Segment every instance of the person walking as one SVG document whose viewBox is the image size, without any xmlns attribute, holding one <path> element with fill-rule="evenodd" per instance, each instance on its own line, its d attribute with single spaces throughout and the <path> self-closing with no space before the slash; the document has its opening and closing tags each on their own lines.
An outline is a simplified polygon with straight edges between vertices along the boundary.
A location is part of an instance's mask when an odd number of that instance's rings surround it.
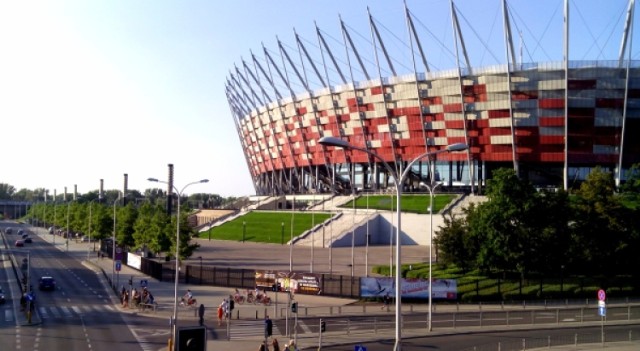
<svg viewBox="0 0 640 351">
<path fill-rule="evenodd" d="M 265 340 L 272 336 L 273 324 L 268 315 L 266 315 L 265 318 L 264 328 L 264 332 Z"/>
<path fill-rule="evenodd" d="M 199 307 L 198 311 L 199 319 L 199 325 L 202 326 L 203 326 L 204 320 L 205 311 L 205 307 L 202 303 Z"/>
<path fill-rule="evenodd" d="M 386 293 L 383 298 L 383 305 L 381 308 L 381 310 L 387 309 L 385 310 L 389 311 L 389 307 L 391 300 L 389 293 Z"/>
<path fill-rule="evenodd" d="M 275 351 L 281 351 L 280 348 L 278 341 L 275 337 L 272 341 L 272 350 Z"/>
<path fill-rule="evenodd" d="M 221 303 L 218 307 L 217 312 L 218 322 L 218 326 L 221 326 L 222 322 L 222 320 L 224 312 L 223 307 L 223 303 Z"/>
</svg>

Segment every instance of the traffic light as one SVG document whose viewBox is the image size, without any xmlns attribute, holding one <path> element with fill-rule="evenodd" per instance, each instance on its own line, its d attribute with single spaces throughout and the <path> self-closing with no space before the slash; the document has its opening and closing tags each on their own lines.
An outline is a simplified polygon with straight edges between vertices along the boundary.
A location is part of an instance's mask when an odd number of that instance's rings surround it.
<svg viewBox="0 0 640 351">
<path fill-rule="evenodd" d="M 320 329 L 321 333 L 327 332 L 326 331 L 326 323 L 325 321 L 321 319 L 320 322 Z"/>
<path fill-rule="evenodd" d="M 185 328 L 179 328 L 177 335 L 177 351 L 206 351 L 206 327 L 187 327 Z"/>
<path fill-rule="evenodd" d="M 298 311 L 298 303 L 296 302 L 292 302 L 291 307 L 291 312 L 293 313 L 297 313 Z"/>
</svg>

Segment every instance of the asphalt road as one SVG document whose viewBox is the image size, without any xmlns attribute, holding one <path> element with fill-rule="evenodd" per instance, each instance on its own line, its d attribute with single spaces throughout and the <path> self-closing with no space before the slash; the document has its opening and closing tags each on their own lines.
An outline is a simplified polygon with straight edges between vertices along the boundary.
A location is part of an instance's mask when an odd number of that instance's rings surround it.
<svg viewBox="0 0 640 351">
<path fill-rule="evenodd" d="M 115 308 L 107 287 L 103 285 L 95 272 L 82 265 L 80 261 L 56 249 L 50 244 L 42 240 L 37 236 L 33 236 L 33 243 L 14 253 L 22 258 L 29 258 L 31 264 L 30 275 L 36 298 L 35 307 L 42 321 L 41 325 L 21 326 L 17 324 L 17 318 L 5 318 L 0 321 L 0 344 L 3 349 L 23 349 L 36 351 L 41 350 L 77 350 L 112 351 L 114 347 L 121 351 L 138 351 L 142 349 L 136 336 L 129 328 L 130 316 L 124 315 Z M 56 279 L 57 285 L 55 291 L 38 291 L 38 279 L 42 276 L 51 276 Z M 13 298 L 2 307 L 5 311 L 14 308 L 13 301 L 19 301 L 19 290 L 16 286 L 11 289 Z M 18 226 L 13 224 L 14 234 L 6 234 L 7 240 L 12 243 L 19 237 L 16 233 Z M 12 271 L 4 269 L 2 284 L 7 291 L 7 280 Z"/>
<path fill-rule="evenodd" d="M 420 338 L 403 339 L 402 350 L 407 351 L 441 350 L 446 351 L 472 351 L 474 347 L 478 350 L 492 351 L 497 350 L 506 351 L 541 348 L 539 349 L 547 349 L 549 340 L 552 340 L 552 346 L 563 345 L 572 345 L 577 334 L 579 340 L 592 342 L 597 345 L 600 339 L 601 327 L 584 327 L 582 328 L 559 328 L 539 330 L 523 330 L 503 332 L 486 332 L 428 336 Z M 386 341 L 359 343 L 328 347 L 322 347 L 323 350 L 336 351 L 353 351 L 357 345 L 365 346 L 368 351 L 388 351 L 393 349 L 394 340 L 386 340 Z M 605 333 L 612 339 L 614 335 L 622 338 L 630 333 L 636 335 L 640 330 L 640 325 L 628 325 L 624 326 L 606 326 Z"/>
</svg>

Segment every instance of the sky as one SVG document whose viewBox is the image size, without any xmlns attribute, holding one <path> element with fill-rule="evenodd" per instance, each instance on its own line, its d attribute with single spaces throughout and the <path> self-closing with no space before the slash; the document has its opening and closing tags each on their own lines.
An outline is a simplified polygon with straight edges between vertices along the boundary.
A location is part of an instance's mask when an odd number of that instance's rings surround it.
<svg viewBox="0 0 640 351">
<path fill-rule="evenodd" d="M 167 180 L 169 163 L 174 165 L 174 184 L 179 189 L 191 182 L 209 178 L 209 183 L 190 186 L 184 193 L 214 193 L 225 197 L 251 195 L 255 192 L 224 90 L 230 71 L 253 53 L 261 57 L 263 45 L 276 54 L 278 37 L 297 56 L 294 29 L 313 51 L 317 44 L 314 22 L 344 58 L 339 20 L 343 20 L 362 54 L 374 60 L 367 10 L 371 13 L 391 54 L 404 74 L 412 73 L 411 55 L 402 0 L 319 0 L 227 1 L 190 0 L 180 1 L 154 0 L 79 0 L 33 1 L 0 1 L 0 141 L 2 148 L 0 163 L 0 181 L 20 189 L 46 188 L 51 193 L 72 192 L 75 184 L 80 194 L 97 190 L 102 178 L 106 189 L 123 189 L 124 174 L 128 174 L 128 188 L 142 191 L 159 186 L 146 180 L 150 177 Z M 626 6 L 626 0 L 583 0 L 570 2 L 570 60 L 617 60 Z M 511 1 L 516 50 L 524 62 L 562 60 L 562 0 L 542 0 L 538 1 Z M 462 0 L 455 2 L 472 66 L 487 66 L 506 62 L 499 0 Z M 406 4 L 416 20 L 416 26 L 434 71 L 456 68 L 448 0 L 407 0 Z M 637 59 L 637 50 L 631 49 L 632 58 Z"/>
</svg>

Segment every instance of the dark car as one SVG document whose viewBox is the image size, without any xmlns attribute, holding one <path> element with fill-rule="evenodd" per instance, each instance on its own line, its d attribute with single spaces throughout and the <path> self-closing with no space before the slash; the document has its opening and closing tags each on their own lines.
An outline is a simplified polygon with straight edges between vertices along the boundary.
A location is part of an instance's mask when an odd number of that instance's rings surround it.
<svg viewBox="0 0 640 351">
<path fill-rule="evenodd" d="M 22 239 L 26 239 L 28 236 L 28 234 L 22 234 Z"/>
<path fill-rule="evenodd" d="M 23 235 L 24 234 L 24 230 L 23 229 L 19 229 L 17 232 L 18 235 Z"/>
<path fill-rule="evenodd" d="M 12 230 L 13 231 L 11 227 L 9 227 L 5 229 L 5 233 L 8 234 L 12 234 Z"/>
<path fill-rule="evenodd" d="M 0 288 L 0 304 L 4 304 L 6 300 L 4 294 L 2 290 L 2 288 Z"/>
<path fill-rule="evenodd" d="M 32 239 L 31 237 L 28 237 L 24 238 L 24 243 L 32 243 Z"/>
<path fill-rule="evenodd" d="M 55 279 L 49 276 L 44 276 L 40 278 L 39 283 L 39 289 L 42 290 L 55 290 L 56 286 L 56 284 Z"/>
</svg>

